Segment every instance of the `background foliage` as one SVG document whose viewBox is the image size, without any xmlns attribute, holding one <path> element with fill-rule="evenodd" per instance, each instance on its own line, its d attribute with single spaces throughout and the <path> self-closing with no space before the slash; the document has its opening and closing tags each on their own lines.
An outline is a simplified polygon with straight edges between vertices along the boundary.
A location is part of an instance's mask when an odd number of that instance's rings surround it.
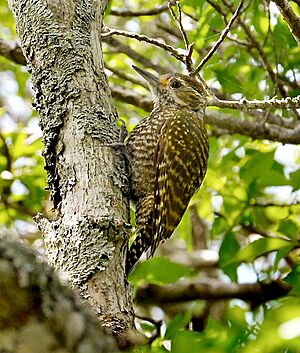
<svg viewBox="0 0 300 353">
<path fill-rule="evenodd" d="M 161 327 L 161 334 L 154 339 L 151 348 L 142 348 L 146 352 L 256 352 L 300 352 L 300 286 L 299 273 L 300 147 L 275 141 L 253 139 L 249 133 L 238 135 L 229 128 L 225 131 L 209 125 L 211 151 L 208 172 L 203 186 L 193 199 L 189 208 L 171 240 L 162 246 L 156 257 L 137 266 L 130 279 L 137 291 L 151 284 L 159 286 L 202 282 L 228 284 L 255 283 L 282 280 L 293 287 L 288 296 L 267 301 L 259 298 L 244 301 L 229 296 L 230 300 L 210 300 L 200 299 L 171 303 L 154 303 L 137 299 L 137 312 L 145 318 L 138 321 L 140 329 L 151 336 Z M 238 23 L 234 24 L 229 36 L 201 72 L 210 87 L 219 97 L 229 99 L 266 99 L 276 95 L 293 97 L 299 94 L 300 68 L 300 50 L 294 37 L 273 2 L 253 0 L 247 3 Z M 38 212 L 49 212 L 52 206 L 47 199 L 45 174 L 41 155 L 42 145 L 37 115 L 31 108 L 31 84 L 26 68 L 0 56 L 0 231 L 9 229 L 13 235 L 31 243 L 42 253 L 42 240 L 31 218 Z M 121 87 L 134 95 L 140 94 L 138 105 L 128 104 L 123 90 L 120 96 L 115 94 L 115 103 L 120 117 L 127 122 L 129 130 L 145 115 L 141 98 L 150 93 L 131 68 L 131 64 L 144 65 L 160 72 L 184 70 L 184 65 L 160 48 L 138 40 L 117 36 L 113 44 L 107 40 L 103 45 L 105 63 L 113 94 Z M 125 16 L 121 11 L 128 9 L 132 11 L 149 10 L 160 5 L 165 6 L 165 1 L 113 0 L 104 20 L 107 26 L 135 32 L 163 40 L 175 48 L 184 50 L 184 43 L 176 22 L 167 9 L 153 16 Z M 196 43 L 192 59 L 196 65 L 217 39 L 231 16 L 227 1 L 182 0 L 182 22 L 190 41 Z M 299 119 L 299 112 L 288 110 L 245 112 L 213 108 L 222 114 L 226 113 L 237 119 L 250 119 L 256 116 L 267 124 L 269 117 L 282 116 L 288 125 Z M 13 18 L 4 0 L 0 0 L 0 38 L 7 41 L 16 40 Z M 211 263 L 208 267 L 194 265 L 187 261 L 196 250 L 198 259 Z M 299 6 L 296 1 L 291 3 L 295 12 L 299 14 Z M 233 1 L 234 10 L 239 2 Z"/>
</svg>

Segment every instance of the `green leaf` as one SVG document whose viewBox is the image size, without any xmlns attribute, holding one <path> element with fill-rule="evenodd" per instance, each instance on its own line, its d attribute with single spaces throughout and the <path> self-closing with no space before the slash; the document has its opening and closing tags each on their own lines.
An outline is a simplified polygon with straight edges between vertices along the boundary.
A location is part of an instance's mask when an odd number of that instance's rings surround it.
<svg viewBox="0 0 300 353">
<path fill-rule="evenodd" d="M 183 352 L 192 353 L 199 353 L 202 345 L 201 342 L 201 335 L 197 332 L 186 331 L 182 331 L 177 334 L 174 338 L 173 342 L 172 343 L 172 353 L 185 353 Z"/>
<path fill-rule="evenodd" d="M 281 221 L 277 230 L 279 232 L 293 239 L 296 239 L 299 233 L 299 228 L 297 224 L 290 219 L 286 219 L 288 220 Z"/>
<path fill-rule="evenodd" d="M 283 49 L 284 50 L 289 50 L 293 47 L 297 47 L 297 43 L 295 39 L 291 33 L 286 23 L 280 20 L 279 19 L 274 29 L 273 34 L 276 41 L 276 49 L 279 50 Z"/>
<path fill-rule="evenodd" d="M 274 263 L 274 267 L 277 269 L 279 263 L 281 259 L 283 259 L 290 253 L 291 249 L 290 247 L 286 247 L 286 248 L 279 249 L 277 252 L 276 257 Z"/>
<path fill-rule="evenodd" d="M 222 233 L 226 230 L 227 224 L 225 219 L 221 217 L 216 217 L 212 225 L 211 232 L 212 237 L 214 238 L 218 235 Z"/>
<path fill-rule="evenodd" d="M 190 321 L 192 317 L 192 311 L 188 311 L 186 312 L 177 314 L 174 319 L 171 320 L 168 325 L 167 328 L 165 335 L 165 339 L 170 339 L 174 337 L 178 332 L 186 327 Z"/>
<path fill-rule="evenodd" d="M 130 282 L 137 285 L 137 284 L 145 282 L 156 284 L 164 284 L 173 283 L 180 279 L 181 277 L 189 275 L 193 272 L 189 267 L 173 262 L 168 259 L 164 257 L 155 257 L 137 265 L 134 271 L 130 274 L 129 279 Z"/>
<path fill-rule="evenodd" d="M 222 86 L 223 89 L 231 93 L 240 92 L 242 91 L 244 93 L 243 89 L 241 86 L 241 82 L 236 78 L 238 77 L 229 70 L 224 68 L 222 69 L 215 69 L 214 71 L 218 80 Z"/>
<path fill-rule="evenodd" d="M 274 160 L 274 151 L 270 152 L 264 153 L 258 151 L 251 155 L 251 157 L 240 170 L 240 177 L 250 183 L 254 181 L 261 187 L 272 186 L 288 185 L 290 181 L 285 178 L 284 173 L 283 166 L 278 163 Z"/>
<path fill-rule="evenodd" d="M 140 323 L 140 325 L 143 331 L 146 332 L 152 333 L 156 328 L 154 324 L 148 323 Z"/>
<path fill-rule="evenodd" d="M 300 169 L 292 173 L 291 172 L 289 176 L 290 178 L 290 185 L 293 186 L 294 190 L 296 190 L 300 189 Z"/>
<path fill-rule="evenodd" d="M 284 280 L 284 281 L 293 286 L 293 288 L 292 292 L 295 294 L 300 295 L 300 264 L 297 264 L 292 270 L 289 274 Z"/>
<path fill-rule="evenodd" d="M 220 266 L 223 270 L 233 281 L 237 281 L 237 271 L 236 273 L 237 265 L 235 264 L 231 264 L 230 261 L 232 258 L 240 248 L 240 246 L 235 237 L 234 233 L 232 232 L 228 232 L 225 236 L 221 245 L 219 252 L 220 259 L 219 262 Z"/>
<path fill-rule="evenodd" d="M 245 262 L 249 262 L 253 261 L 258 257 L 273 251 L 285 248 L 289 248 L 291 249 L 295 246 L 295 242 L 290 241 L 278 238 L 261 238 L 251 243 L 247 246 L 236 253 L 226 264 L 227 265 L 235 263 Z"/>
</svg>

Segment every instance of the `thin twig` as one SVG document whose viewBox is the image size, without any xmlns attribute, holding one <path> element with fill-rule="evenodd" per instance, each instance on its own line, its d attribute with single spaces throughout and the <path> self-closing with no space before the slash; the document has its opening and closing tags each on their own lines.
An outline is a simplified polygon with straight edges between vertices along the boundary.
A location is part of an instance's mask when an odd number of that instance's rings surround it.
<svg viewBox="0 0 300 353">
<path fill-rule="evenodd" d="M 233 24 L 236 19 L 239 15 L 243 5 L 244 1 L 245 0 L 241 0 L 238 7 L 237 8 L 227 25 L 222 32 L 218 40 L 217 41 L 206 55 L 201 61 L 199 65 L 197 67 L 192 73 L 192 75 L 196 75 L 202 68 L 210 59 L 224 40 L 226 36 Z"/>
<path fill-rule="evenodd" d="M 154 325 L 156 329 L 156 331 L 150 338 L 148 342 L 149 345 L 151 345 L 157 338 L 161 336 L 161 329 L 163 321 L 161 320 L 154 320 L 153 318 L 143 317 L 145 316 L 136 315 L 136 318 L 141 319 L 139 320 L 147 321 Z"/>
<path fill-rule="evenodd" d="M 272 32 L 271 27 L 271 13 L 269 3 L 268 1 L 265 5 L 264 3 L 265 11 L 267 12 L 268 20 L 268 27 L 267 32 L 264 39 L 262 46 L 265 47 L 266 44 L 270 34 Z M 266 8 L 267 6 L 267 10 Z"/>
<path fill-rule="evenodd" d="M 225 24 L 227 25 L 228 21 L 227 23 L 227 15 L 219 5 L 210 0 L 207 0 L 208 3 L 221 15 Z"/>
<path fill-rule="evenodd" d="M 6 159 L 5 171 L 6 170 L 10 172 L 12 169 L 12 156 L 6 140 L 3 134 L 0 131 L 0 139 L 2 142 L 2 147 L 3 155 Z"/>
<path fill-rule="evenodd" d="M 186 50 L 188 49 L 189 45 L 189 40 L 187 35 L 183 27 L 182 20 L 182 12 L 180 2 L 181 1 L 177 0 L 176 3 L 178 11 L 178 17 L 172 7 L 172 3 L 170 1 L 168 4 L 170 11 L 173 17 L 178 24 L 178 25 L 184 41 Z"/>
<path fill-rule="evenodd" d="M 237 21 L 239 24 L 243 29 L 249 40 L 253 45 L 253 47 L 257 50 L 268 73 L 274 85 L 278 84 L 278 88 L 282 96 L 285 97 L 286 93 L 285 89 L 283 85 L 280 81 L 276 82 L 276 75 L 274 72 L 266 54 L 262 46 L 245 22 L 239 17 Z M 222 0 L 223 4 L 233 13 L 234 9 L 231 3 L 226 0 Z"/>
<path fill-rule="evenodd" d="M 181 7 L 180 2 L 181 1 L 177 0 L 176 3 L 178 11 L 178 17 L 172 7 L 172 3 L 170 2 L 168 3 L 170 11 L 174 19 L 178 24 L 181 33 L 185 46 L 186 51 L 185 58 L 185 64 L 188 72 L 192 72 L 193 70 L 193 66 L 192 59 L 191 59 L 193 51 L 194 45 L 196 43 L 190 43 L 186 32 L 183 26 L 182 21 L 182 11 Z"/>
<path fill-rule="evenodd" d="M 109 14 L 111 15 L 125 17 L 145 16 L 149 16 L 156 15 L 168 10 L 169 7 L 168 4 L 163 4 L 165 5 L 158 6 L 153 8 L 149 10 L 148 9 L 144 9 L 137 11 L 120 9 L 116 8 L 112 8 Z M 175 4 L 175 2 L 174 0 L 169 2 Z"/>
<path fill-rule="evenodd" d="M 178 60 L 184 63 L 185 63 L 185 55 L 179 53 L 176 49 L 169 45 L 155 39 L 149 37 L 145 35 L 139 34 L 134 32 L 130 32 L 116 29 L 111 29 L 106 27 L 104 33 L 103 31 L 101 35 L 104 39 L 106 37 L 110 37 L 114 35 L 117 35 L 135 39 L 139 41 L 142 41 L 156 46 L 168 52 L 174 57 Z"/>
<path fill-rule="evenodd" d="M 105 68 L 110 71 L 116 76 L 125 80 L 126 81 L 133 82 L 131 83 L 137 84 L 146 88 L 148 88 L 147 83 L 146 83 L 142 80 L 138 79 L 134 76 L 130 75 L 127 74 L 125 70 L 120 70 L 110 66 L 107 64 L 105 64 Z"/>
<path fill-rule="evenodd" d="M 145 67 L 151 68 L 155 71 L 160 74 L 164 74 L 171 71 L 171 68 L 165 67 L 158 64 L 156 64 L 152 61 L 134 50 L 128 45 L 112 37 L 104 37 L 103 36 L 102 41 L 108 44 L 114 51 L 115 52 L 119 53 L 123 53 L 133 60 L 140 63 Z"/>
</svg>

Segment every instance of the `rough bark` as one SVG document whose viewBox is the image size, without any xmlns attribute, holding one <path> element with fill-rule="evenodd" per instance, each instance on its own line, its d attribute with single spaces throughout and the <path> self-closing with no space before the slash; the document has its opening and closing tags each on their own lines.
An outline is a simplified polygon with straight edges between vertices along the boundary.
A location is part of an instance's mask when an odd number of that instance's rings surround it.
<svg viewBox="0 0 300 353">
<path fill-rule="evenodd" d="M 70 290 L 66 287 L 62 286 L 53 271 L 44 263 L 37 262 L 34 254 L 18 242 L 7 241 L 1 238 L 0 247 L 0 351 L 8 353 L 46 353 L 55 352 L 59 353 L 76 352 L 84 353 L 95 352 L 116 352 L 116 347 L 113 338 L 109 336 L 102 330 L 95 316 L 88 312 Z"/>
<path fill-rule="evenodd" d="M 117 115 L 111 100 L 110 92 L 103 68 L 102 52 L 98 34 L 107 1 L 79 0 L 50 1 L 24 0 L 11 0 L 10 5 L 13 11 L 22 48 L 32 80 L 34 88 L 34 104 L 41 117 L 40 124 L 42 129 L 45 146 L 44 153 L 50 193 L 58 215 L 55 220 L 49 220 L 41 216 L 36 218 L 44 234 L 47 256 L 50 264 L 66 277 L 98 315 L 103 325 L 122 340 L 123 335 L 133 328 L 133 311 L 130 292 L 124 273 L 124 260 L 128 235 L 126 227 L 129 217 L 126 162 L 123 155 L 118 153 L 112 148 L 102 146 L 118 140 L 118 130 L 116 124 Z"/>
</svg>

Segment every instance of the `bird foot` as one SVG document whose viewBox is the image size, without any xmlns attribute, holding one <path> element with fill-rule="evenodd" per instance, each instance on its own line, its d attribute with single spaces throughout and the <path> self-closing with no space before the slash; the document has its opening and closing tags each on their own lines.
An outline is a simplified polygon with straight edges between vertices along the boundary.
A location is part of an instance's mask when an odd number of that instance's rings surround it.
<svg viewBox="0 0 300 353">
<path fill-rule="evenodd" d="M 119 135 L 119 141 L 106 144 L 101 144 L 100 147 L 109 147 L 114 149 L 116 154 L 119 155 L 121 154 L 125 156 L 126 160 L 129 161 L 129 154 L 126 147 L 125 142 L 125 140 L 128 135 L 128 133 L 125 121 L 122 119 L 118 118 L 117 120 L 121 122 L 120 130 Z"/>
</svg>

